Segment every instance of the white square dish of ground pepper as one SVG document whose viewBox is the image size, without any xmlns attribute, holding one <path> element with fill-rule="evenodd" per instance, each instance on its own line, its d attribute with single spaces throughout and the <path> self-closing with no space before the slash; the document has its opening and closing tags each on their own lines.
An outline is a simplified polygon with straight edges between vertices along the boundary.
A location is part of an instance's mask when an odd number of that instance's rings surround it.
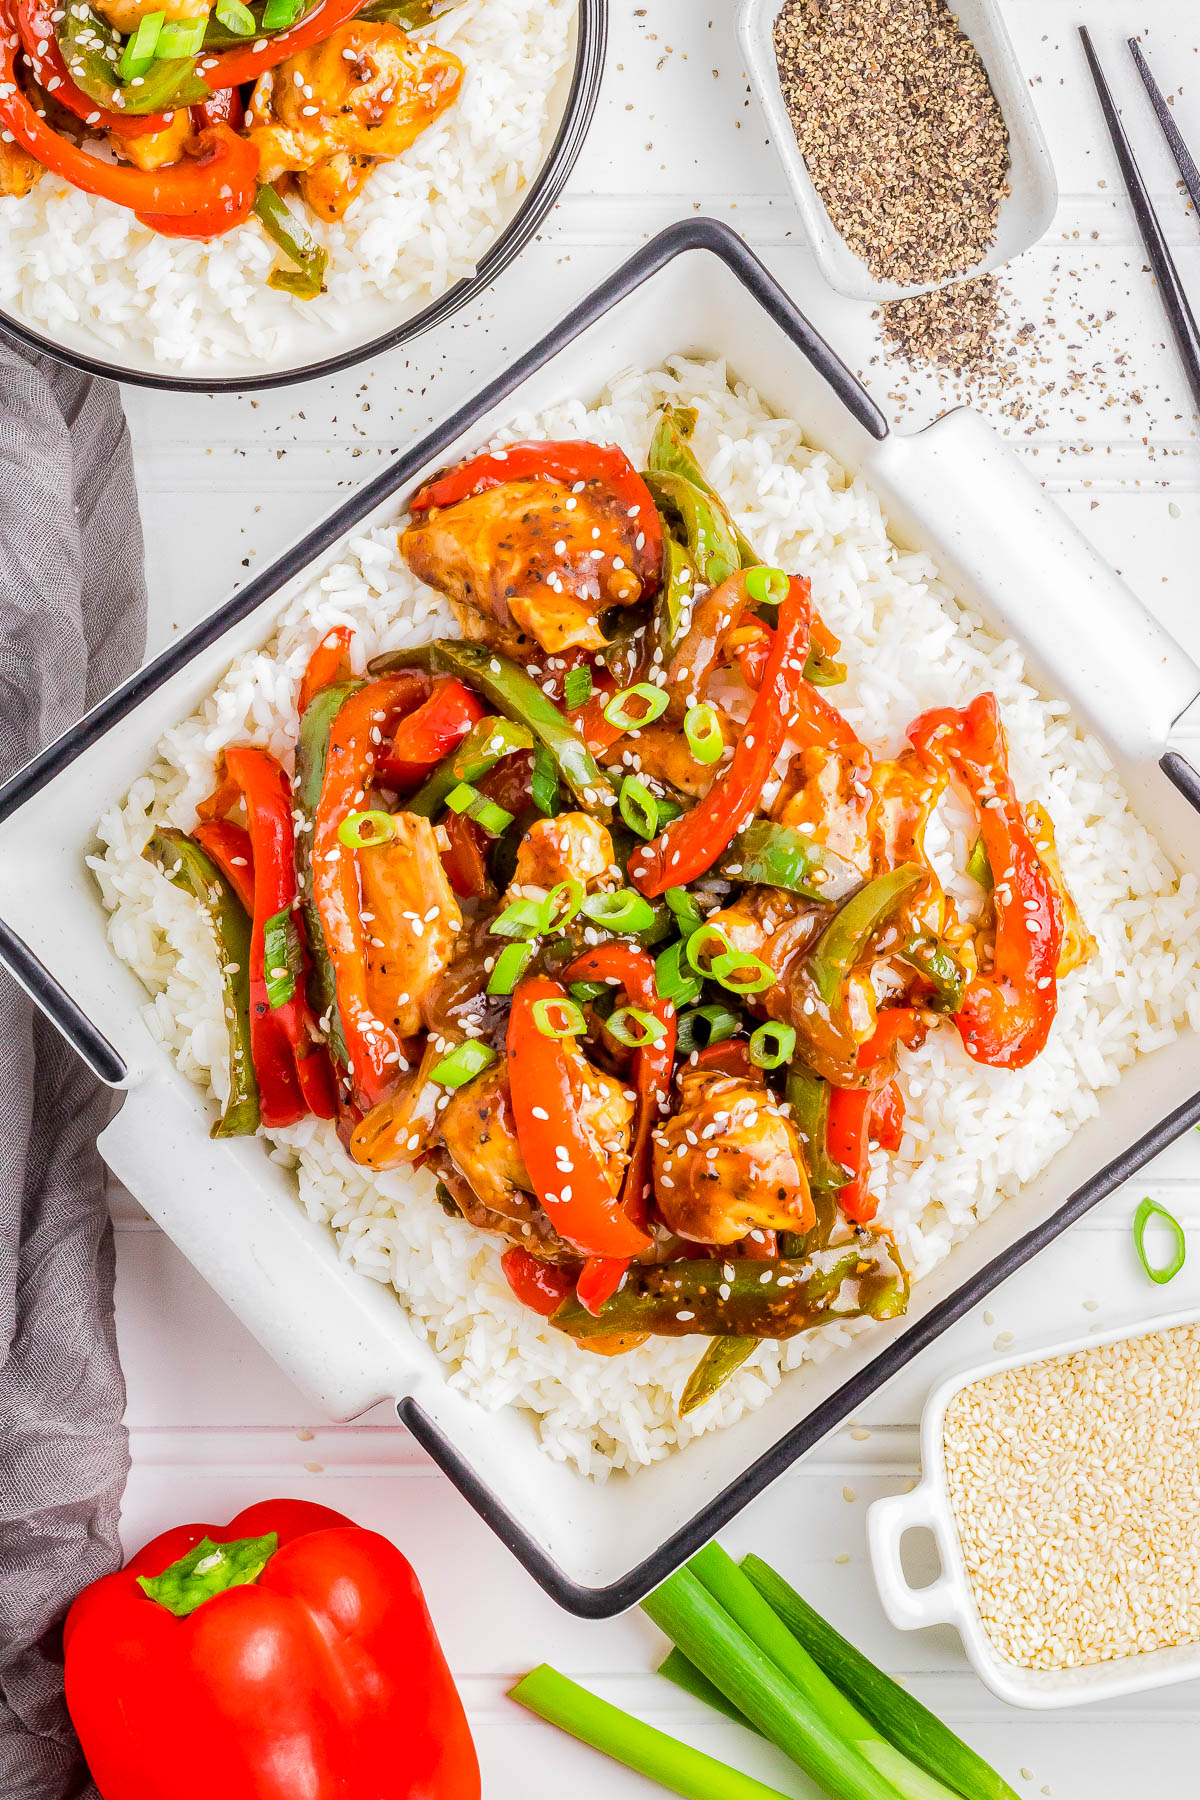
<svg viewBox="0 0 1200 1800">
<path fill-rule="evenodd" d="M 832 287 L 851 298 L 880 302 L 921 293 L 1008 263 L 1045 235 L 1057 206 L 1057 188 L 1049 151 L 996 0 L 962 0 L 953 10 L 946 0 L 742 0 L 741 38 L 747 66 L 818 264 Z"/>
<path fill-rule="evenodd" d="M 922 1480 L 913 1491 L 876 1502 L 867 1518 L 871 1560 L 884 1611 L 901 1630 L 947 1622 L 957 1629 L 976 1672 L 997 1695 L 1013 1704 L 1040 1709 L 1116 1697 L 1200 1674 L 1200 1317 L 1191 1311 L 1001 1360 L 943 1381 L 929 1397 L 922 1419 Z M 932 1532 L 942 1567 L 938 1580 L 920 1590 L 910 1587 L 900 1563 L 900 1540 L 913 1529 Z"/>
</svg>

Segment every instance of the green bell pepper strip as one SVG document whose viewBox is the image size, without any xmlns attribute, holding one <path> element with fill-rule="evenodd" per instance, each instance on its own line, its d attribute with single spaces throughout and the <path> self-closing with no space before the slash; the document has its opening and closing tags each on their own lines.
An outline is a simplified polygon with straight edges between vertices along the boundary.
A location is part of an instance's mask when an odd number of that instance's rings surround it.
<svg viewBox="0 0 1200 1800">
<path fill-rule="evenodd" d="M 99 13 L 74 1 L 55 9 L 54 31 L 71 79 L 82 92 L 104 110 L 135 118 L 213 99 L 211 89 L 197 74 L 195 56 L 154 61 L 135 87 L 115 79 L 117 61 L 106 53 L 109 49 L 119 53 L 125 41 Z"/>
<path fill-rule="evenodd" d="M 647 467 L 651 472 L 683 477 L 711 500 L 721 501 L 690 446 L 698 416 L 695 408 L 668 406 L 663 410 L 649 450 Z M 846 666 L 814 646 L 810 646 L 804 670 L 805 679 L 817 686 L 839 685 L 846 679 Z M 737 548 L 740 568 L 747 569 L 759 566 L 762 560 L 732 517 L 726 514 Z"/>
<path fill-rule="evenodd" d="M 441 811 L 450 792 L 460 783 L 475 784 L 506 756 L 534 747 L 532 733 L 507 719 L 489 715 L 477 722 L 457 747 L 433 771 L 416 793 L 405 802 L 405 810 L 433 820 Z"/>
<path fill-rule="evenodd" d="M 734 840 L 718 868 L 743 883 L 771 885 L 811 900 L 837 903 L 846 898 L 861 882 L 861 878 L 851 865 L 795 829 L 770 820 L 756 820 Z"/>
<path fill-rule="evenodd" d="M 340 1067 L 345 1068 L 349 1058 L 338 1007 L 336 973 L 330 958 L 314 893 L 312 854 L 315 818 L 323 788 L 331 727 L 345 700 L 367 684 L 358 679 L 321 688 L 303 713 L 296 753 L 295 798 L 307 828 L 296 832 L 297 875 L 310 962 L 310 1003 L 326 1026 L 331 1050 Z"/>
<path fill-rule="evenodd" d="M 655 619 L 655 639 L 663 654 L 664 662 L 668 660 L 685 632 L 697 591 L 698 577 L 696 566 L 690 553 L 668 530 L 664 532 L 665 565 L 663 583 L 656 602 Z"/>
<path fill-rule="evenodd" d="M 976 838 L 966 865 L 966 873 L 981 887 L 990 894 L 994 886 L 994 879 L 986 847 L 982 835 Z"/>
<path fill-rule="evenodd" d="M 405 31 L 415 31 L 431 23 L 453 7 L 457 0 L 372 0 L 371 4 L 364 6 L 356 16 L 361 20 L 394 25 Z"/>
<path fill-rule="evenodd" d="M 722 501 L 714 493 L 706 492 L 684 476 L 650 471 L 644 478 L 662 520 L 666 537 L 679 533 L 704 585 L 711 588 L 719 586 L 742 566 L 734 526 Z"/>
<path fill-rule="evenodd" d="M 827 1136 L 831 1094 L 831 1084 L 797 1063 L 790 1070 L 786 1085 L 786 1098 L 803 1142 L 805 1164 L 813 1194 L 836 1192 L 851 1179 L 851 1173 L 832 1157 L 828 1149 Z"/>
<path fill-rule="evenodd" d="M 924 877 L 924 870 L 917 865 L 905 865 L 867 882 L 839 908 L 807 958 L 807 970 L 826 1004 L 833 1005 L 855 964 L 861 960 L 873 937 Z"/>
<path fill-rule="evenodd" d="M 934 989 L 933 1010 L 946 1014 L 956 1014 L 961 1007 L 968 979 L 966 970 L 943 941 L 932 933 L 915 932 L 906 939 L 897 952 L 900 959 L 916 971 Z"/>
<path fill-rule="evenodd" d="M 632 1265 L 620 1290 L 593 1315 L 570 1295 L 550 1317 L 553 1326 L 579 1338 L 631 1333 L 679 1336 L 701 1334 L 719 1337 L 787 1339 L 830 1319 L 863 1316 L 884 1319 L 900 1316 L 907 1307 L 909 1282 L 889 1237 L 860 1232 L 850 1241 L 799 1260 L 738 1258 Z"/>
<path fill-rule="evenodd" d="M 507 718 L 529 730 L 549 751 L 566 786 L 585 810 L 607 824 L 617 803 L 617 794 L 576 731 L 528 674 L 513 660 L 476 642 L 444 639 L 416 650 L 379 658 L 370 666 L 373 674 L 414 666 L 451 673 L 473 686 Z"/>
<path fill-rule="evenodd" d="M 687 1380 L 678 1407 L 680 1417 L 685 1417 L 706 1403 L 749 1357 L 761 1341 L 753 1336 L 736 1337 L 713 1337 Z"/>
<path fill-rule="evenodd" d="M 259 184 L 253 210 L 269 237 L 297 265 L 295 269 L 276 269 L 268 276 L 267 285 L 304 300 L 317 299 L 324 291 L 324 278 L 329 253 L 319 244 L 306 225 L 290 208 L 271 184 Z"/>
<path fill-rule="evenodd" d="M 208 855 L 182 831 L 162 827 L 151 837 L 143 853 L 146 860 L 157 865 L 174 885 L 193 895 L 204 911 L 216 943 L 221 973 L 229 1049 L 229 1097 L 220 1120 L 212 1128 L 211 1137 L 220 1138 L 255 1134 L 260 1122 L 259 1095 L 251 1048 L 250 1003 L 250 967 L 251 921 L 229 883 Z"/>
</svg>

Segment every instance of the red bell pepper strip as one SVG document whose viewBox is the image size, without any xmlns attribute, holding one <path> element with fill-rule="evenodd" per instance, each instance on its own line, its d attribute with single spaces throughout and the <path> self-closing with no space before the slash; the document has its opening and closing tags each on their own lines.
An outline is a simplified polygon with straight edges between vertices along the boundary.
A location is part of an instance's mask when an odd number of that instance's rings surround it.
<svg viewBox="0 0 1200 1800">
<path fill-rule="evenodd" d="M 226 772 L 245 800 L 254 864 L 254 895 L 250 966 L 252 1054 L 259 1082 L 263 1121 L 268 1127 L 292 1124 L 310 1113 L 331 1119 L 336 1113 L 336 1095 L 331 1066 L 306 997 L 307 961 L 295 916 L 298 902 L 291 786 L 281 766 L 265 749 L 233 747 L 226 751 Z M 289 970 L 293 992 L 276 1007 L 270 1004 L 266 963 L 266 927 L 283 914 L 295 943 L 295 966 Z"/>
<path fill-rule="evenodd" d="M 903 1098 L 897 1081 L 893 1080 L 875 1093 L 870 1115 L 869 1136 L 883 1148 L 893 1152 L 899 1151 L 902 1142 L 905 1113 Z"/>
<path fill-rule="evenodd" d="M 846 1218 L 854 1223 L 866 1223 L 875 1216 L 878 1202 L 868 1189 L 870 1127 L 875 1095 L 870 1089 L 833 1087 L 831 1094 L 826 1137 L 827 1150 L 834 1161 L 852 1172 L 851 1181 L 837 1191 L 837 1202 Z"/>
<path fill-rule="evenodd" d="M 106 1800 L 393 1800 L 480 1800 L 480 1775 L 468 1725 L 414 1572 L 394 1544 L 325 1507 L 277 1498 L 254 1506 L 224 1525 L 190 1524 L 162 1534 L 135 1555 L 126 1568 L 89 1585 L 72 1606 L 64 1626 L 66 1701 L 92 1774 Z"/>
<path fill-rule="evenodd" d="M 200 130 L 218 123 L 228 124 L 235 132 L 242 128 L 245 117 L 245 105 L 237 88 L 228 88 L 214 93 L 211 99 L 191 106 L 189 112 L 194 128 Z M 336 629 L 346 632 L 347 640 L 352 635 L 346 627 Z"/>
<path fill-rule="evenodd" d="M 447 809 L 439 828 L 444 829 L 449 847 L 440 853 L 441 862 L 454 893 L 461 898 L 481 898 L 487 895 L 490 886 L 485 859 L 486 836 L 473 820 Z"/>
<path fill-rule="evenodd" d="M 255 197 L 258 151 L 222 124 L 198 134 L 187 160 L 150 172 L 100 161 L 53 131 L 36 110 L 20 87 L 15 66 L 16 38 L 0 29 L 0 126 L 52 173 L 58 175 L 82 191 L 111 200 L 138 213 L 184 218 L 223 218 L 226 229 L 248 218 Z"/>
<path fill-rule="evenodd" d="M 745 728 L 738 739 L 731 763 L 721 772 L 707 794 L 654 841 L 634 852 L 628 864 L 630 879 L 645 896 L 656 897 L 672 886 L 684 886 L 709 869 L 753 816 L 785 741 L 798 708 L 813 691 L 802 679 L 810 627 L 809 582 L 794 577 L 780 606 L 778 623 L 763 683 L 756 695 Z"/>
<path fill-rule="evenodd" d="M 661 519 L 645 483 L 620 447 L 581 441 L 534 441 L 509 444 L 499 451 L 485 452 L 437 474 L 420 488 L 409 505 L 414 516 L 435 508 L 444 508 L 509 482 L 531 479 L 545 479 L 569 484 L 594 482 L 608 489 L 625 508 L 637 531 L 633 568 L 641 581 L 644 595 L 652 594 L 661 584 L 664 556 Z"/>
<path fill-rule="evenodd" d="M 214 91 L 238 87 L 253 81 L 266 70 L 276 67 L 302 50 L 322 41 L 361 10 L 363 0 L 323 0 L 289 29 L 266 36 L 259 35 L 246 43 L 201 59 L 196 72 Z"/>
<path fill-rule="evenodd" d="M 534 1014 L 539 1002 L 566 1003 L 566 988 L 547 978 L 535 975 L 520 982 L 513 997 L 507 1031 L 507 1055 L 514 1123 L 523 1159 L 537 1196 L 558 1233 L 587 1257 L 628 1258 L 649 1247 L 651 1238 L 630 1219 L 609 1184 L 607 1170 L 586 1133 L 579 1116 L 579 1100 L 562 1042 L 540 1031 Z"/>
<path fill-rule="evenodd" d="M 992 970 L 978 973 L 968 986 L 955 1022 L 970 1057 L 986 1065 L 1010 1068 L 1026 1067 L 1044 1048 L 1057 1011 L 1057 970 L 1063 939 L 1063 910 L 1054 882 L 1040 859 L 1008 771 L 1006 741 L 994 693 L 983 693 L 962 710 L 949 708 L 926 712 L 909 727 L 910 742 L 931 761 L 947 768 L 952 781 L 975 805 L 987 858 L 994 877 L 995 943 Z"/>
<path fill-rule="evenodd" d="M 756 689 L 761 685 L 773 637 L 773 629 L 760 620 L 746 621 L 757 628 L 756 635 L 734 645 L 734 654 L 747 685 Z M 841 647 L 841 640 L 831 631 L 817 613 L 813 613 L 811 631 L 811 648 L 832 659 Z"/>
<path fill-rule="evenodd" d="M 501 1257 L 502 1270 L 515 1297 L 528 1308 L 543 1317 L 550 1318 L 575 1287 L 574 1272 L 534 1256 L 522 1247 L 512 1246 Z"/>
<path fill-rule="evenodd" d="M 453 676 L 435 682 L 430 695 L 400 722 L 390 742 L 382 746 L 376 761 L 376 772 L 383 784 L 402 792 L 417 786 L 437 762 L 457 748 L 472 727 L 487 715 L 487 708 L 475 691 Z"/>
<path fill-rule="evenodd" d="M 877 1068 L 882 1064 L 893 1061 L 897 1046 L 902 1043 L 910 1048 L 922 1042 L 928 1034 L 931 1022 L 919 1009 L 904 1007 L 889 1007 L 877 1013 L 875 1031 L 859 1048 L 857 1055 L 858 1068 L 865 1072 Z"/>
<path fill-rule="evenodd" d="M 393 1030 L 378 1020 L 369 994 L 367 947 L 356 853 L 340 843 L 338 828 L 350 813 L 363 807 L 373 778 L 378 748 L 398 711 L 408 708 L 415 694 L 424 692 L 424 679 L 410 670 L 374 680 L 346 696 L 330 726 L 323 781 L 314 814 L 312 839 L 313 897 L 336 982 L 337 1004 L 355 1096 L 366 1111 L 387 1097 L 397 1081 L 398 1062 L 404 1051 Z"/>
<path fill-rule="evenodd" d="M 253 850 L 249 834 L 244 827 L 221 818 L 206 819 L 202 818 L 190 834 L 211 858 L 230 883 L 249 917 L 254 914 L 254 883 Z"/>
<path fill-rule="evenodd" d="M 708 1046 L 692 1055 L 688 1062 L 693 1066 L 752 1080 L 761 1078 L 761 1071 L 755 1068 L 750 1059 L 748 1039 L 735 1037 Z"/>
<path fill-rule="evenodd" d="M 332 685 L 342 677 L 349 649 L 353 639 L 353 629 L 347 626 L 337 626 L 328 631 L 312 652 L 300 688 L 297 703 L 298 713 L 302 716 L 315 694 L 323 688 Z"/>
<path fill-rule="evenodd" d="M 55 31 L 53 0 L 12 0 L 14 19 L 21 43 L 39 86 L 52 94 L 55 102 L 99 132 L 109 132 L 120 138 L 130 139 L 162 130 L 171 116 L 165 113 L 141 115 L 125 114 L 102 107 L 76 84 L 70 73 Z"/>
<path fill-rule="evenodd" d="M 618 984 L 631 1004 L 656 1018 L 664 1030 L 658 1040 L 634 1051 L 631 1082 L 637 1095 L 626 1177 L 621 1190 L 621 1207 L 635 1224 L 644 1227 L 651 1188 L 652 1133 L 669 1107 L 676 1043 L 676 1017 L 674 1005 L 658 996 L 653 959 L 641 947 L 613 941 L 589 950 L 572 963 L 564 976 L 565 982 L 598 981 Z M 577 1298 L 593 1315 L 616 1292 L 628 1266 L 629 1258 L 589 1258 L 577 1283 Z"/>
</svg>

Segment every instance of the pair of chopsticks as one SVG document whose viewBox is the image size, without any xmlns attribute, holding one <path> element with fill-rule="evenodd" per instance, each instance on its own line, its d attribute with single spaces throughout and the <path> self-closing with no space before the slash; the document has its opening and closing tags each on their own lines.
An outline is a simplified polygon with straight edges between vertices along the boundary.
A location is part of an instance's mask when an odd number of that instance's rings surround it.
<svg viewBox="0 0 1200 1800">
<path fill-rule="evenodd" d="M 1200 411 L 1200 332 L 1110 90 L 1086 27 L 1080 27 L 1080 36 L 1110 136 L 1150 263 L 1186 372 L 1196 406 Z M 1200 173 L 1136 39 L 1129 38 L 1128 47 L 1192 202 L 1200 215 Z"/>
</svg>

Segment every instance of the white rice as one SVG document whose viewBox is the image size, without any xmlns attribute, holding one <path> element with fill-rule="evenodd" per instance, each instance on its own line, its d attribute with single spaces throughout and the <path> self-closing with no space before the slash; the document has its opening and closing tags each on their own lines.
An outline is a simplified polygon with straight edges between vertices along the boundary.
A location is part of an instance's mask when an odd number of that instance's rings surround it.
<svg viewBox="0 0 1200 1800">
<path fill-rule="evenodd" d="M 1044 803 L 1054 820 L 1066 878 L 1099 947 L 1093 960 L 1062 982 L 1059 1016 L 1048 1047 L 1029 1069 L 1007 1073 L 973 1064 L 948 1026 L 903 1059 L 908 1118 L 900 1155 L 879 1154 L 871 1180 L 915 1279 L 926 1275 L 968 1231 L 1044 1167 L 1138 1054 L 1169 1042 L 1185 1023 L 1200 1030 L 1200 905 L 1193 876 L 1180 881 L 1131 808 L 1100 744 L 1074 727 L 1065 703 L 1040 697 L 1026 677 L 1017 646 L 996 639 L 940 585 L 929 557 L 895 547 L 874 493 L 804 442 L 799 425 L 769 416 L 751 390 L 728 387 L 724 365 L 677 362 L 664 372 L 622 374 L 593 408 L 574 402 L 543 416 L 513 420 L 512 435 L 588 436 L 619 441 L 636 461 L 646 453 L 657 405 L 672 397 L 700 406 L 697 451 L 764 559 L 810 576 L 817 607 L 844 640 L 849 677 L 836 702 L 868 743 L 898 749 L 905 725 L 922 709 L 996 691 L 1009 733 L 1014 781 L 1024 800 Z M 332 1229 L 345 1260 L 366 1276 L 392 1285 L 462 1390 L 489 1409 L 518 1404 L 536 1414 L 546 1451 L 596 1476 L 641 1465 L 763 1403 L 785 1370 L 832 1353 L 855 1327 L 838 1325 L 757 1351 L 710 1405 L 680 1422 L 675 1404 L 705 1340 L 653 1340 L 624 1358 L 597 1359 L 513 1301 L 500 1270 L 498 1241 L 444 1215 L 427 1178 L 400 1172 L 373 1177 L 350 1163 L 330 1126 L 312 1122 L 276 1136 L 274 1154 L 296 1168 L 299 1197 L 314 1222 Z M 403 568 L 393 524 L 361 537 L 285 611 L 275 639 L 234 665 L 204 708 L 162 740 L 161 759 L 99 827 L 105 854 L 93 864 L 111 915 L 110 942 L 155 996 L 146 1011 L 151 1028 L 192 1079 L 221 1098 L 226 1090 L 225 1037 L 214 949 L 195 905 L 139 857 L 154 821 L 190 829 L 222 746 L 254 739 L 288 760 L 296 734 L 295 691 L 313 643 L 335 622 L 354 625 L 356 666 L 387 648 L 428 638 L 448 623 L 442 602 Z M 979 892 L 961 875 L 970 842 L 965 818 L 944 806 L 929 837 L 946 879 L 965 900 Z"/>
<path fill-rule="evenodd" d="M 266 280 L 279 256 L 255 219 L 211 242 L 168 239 L 139 224 L 133 212 L 44 175 L 26 198 L 0 197 L 0 305 L 34 328 L 73 347 L 120 354 L 130 345 L 140 346 L 162 367 L 194 372 L 252 359 L 273 363 L 332 355 L 342 345 L 348 324 L 366 322 L 363 338 L 397 324 L 473 273 L 543 161 L 552 125 L 552 94 L 569 56 L 570 28 L 578 0 L 466 0 L 418 34 L 456 52 L 466 67 L 458 100 L 400 157 L 376 167 L 341 223 L 307 222 L 329 251 L 326 295 L 307 303 L 267 287 Z"/>
</svg>

